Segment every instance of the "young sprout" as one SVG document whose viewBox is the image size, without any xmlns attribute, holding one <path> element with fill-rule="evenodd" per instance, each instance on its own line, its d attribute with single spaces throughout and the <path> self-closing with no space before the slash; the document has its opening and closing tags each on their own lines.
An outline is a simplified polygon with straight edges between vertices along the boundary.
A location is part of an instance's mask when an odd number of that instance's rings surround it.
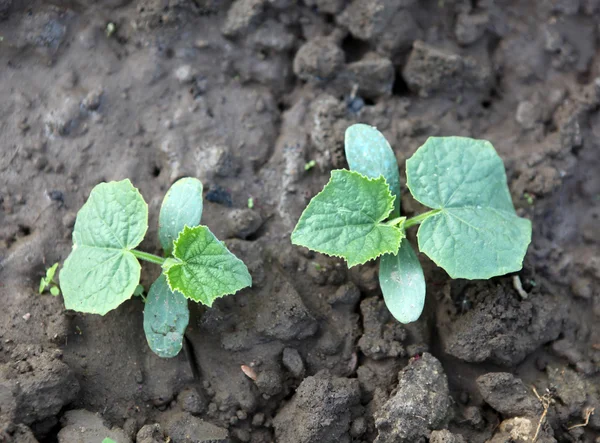
<svg viewBox="0 0 600 443">
<path fill-rule="evenodd" d="M 311 169 L 316 165 L 316 161 L 314 159 L 307 162 L 304 167 L 305 171 L 309 171 Z"/>
<path fill-rule="evenodd" d="M 60 289 L 54 278 L 57 269 L 60 263 L 56 263 L 46 270 L 45 276 L 41 279 L 39 287 L 39 294 L 42 294 L 45 290 L 49 291 L 51 295 L 56 296 L 60 295 Z"/>
</svg>

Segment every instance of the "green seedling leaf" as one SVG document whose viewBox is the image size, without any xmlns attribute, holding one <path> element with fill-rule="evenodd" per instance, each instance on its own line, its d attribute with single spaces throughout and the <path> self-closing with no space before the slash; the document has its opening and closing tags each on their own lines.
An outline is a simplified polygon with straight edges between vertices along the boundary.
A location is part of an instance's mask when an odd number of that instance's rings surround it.
<svg viewBox="0 0 600 443">
<path fill-rule="evenodd" d="M 51 295 L 56 296 L 60 295 L 60 290 L 58 286 L 51 286 L 49 290 Z"/>
<path fill-rule="evenodd" d="M 419 261 L 409 242 L 405 237 L 402 241 L 398 254 L 385 254 L 380 259 L 379 281 L 386 305 L 394 317 L 402 323 L 409 323 L 417 320 L 421 314 L 423 309 L 426 291 L 426 287 L 423 272 Z M 385 137 L 375 128 L 364 124 L 356 124 L 347 128 L 345 136 L 345 150 L 347 159 L 351 169 L 359 172 L 368 177 L 373 178 L 383 175 L 390 188 L 391 193 L 396 197 L 393 216 L 400 216 L 400 180 L 396 157 Z"/>
<path fill-rule="evenodd" d="M 144 317 L 143 326 L 148 344 L 152 351 L 160 357 L 165 358 L 175 357 L 181 351 L 185 330 L 189 321 L 188 301 L 181 293 L 171 291 L 164 274 L 153 283 L 148 293 L 144 309 Z"/>
<path fill-rule="evenodd" d="M 200 223 L 203 207 L 202 195 L 203 187 L 201 182 L 194 178 L 183 178 L 174 183 L 166 194 L 161 207 L 159 218 L 159 239 L 166 255 L 171 255 L 173 248 L 173 243 L 177 238 L 184 226 L 194 227 Z"/>
<path fill-rule="evenodd" d="M 243 288 L 251 286 L 252 282 L 251 277 L 245 264 L 229 251 L 210 231 L 206 226 L 191 227 L 185 226 L 174 244 L 173 256 L 180 261 L 172 264 L 164 270 L 169 285 L 172 291 L 178 291 L 188 298 L 211 307 L 214 300 L 225 295 L 233 294 Z"/>
<path fill-rule="evenodd" d="M 56 271 L 60 263 L 56 263 L 46 270 L 46 274 L 44 278 L 41 279 L 39 289 L 39 293 L 42 294 L 49 286 L 53 284 Z"/>
<path fill-rule="evenodd" d="M 379 281 L 386 305 L 389 310 L 396 319 L 402 323 L 409 323 L 418 320 L 423 310 L 426 291 L 426 286 L 423 271 L 419 261 L 409 241 L 404 238 L 397 255 L 387 254 L 381 257 L 380 262 Z"/>
<path fill-rule="evenodd" d="M 430 137 L 406 163 L 407 184 L 413 196 L 421 203 L 436 210 L 421 224 L 418 233 L 419 248 L 454 278 L 485 279 L 519 270 L 531 238 L 531 222 L 516 215 L 511 198 L 502 161 L 489 142 L 461 137 Z"/>
<path fill-rule="evenodd" d="M 93 189 L 88 200 L 78 213 L 73 234 L 73 250 L 65 262 L 60 277 L 66 309 L 103 315 L 131 297 L 139 281 L 140 275 L 140 265 L 131 251 L 141 242 L 147 229 L 148 207 L 138 191 L 128 179 L 117 182 L 101 183 Z"/>
<path fill-rule="evenodd" d="M 314 197 L 304 211 L 291 237 L 293 243 L 325 254 L 344 258 L 350 267 L 368 261 L 386 253 L 396 253 L 404 236 L 403 230 L 396 227 L 382 223 L 392 212 L 394 199 L 384 178 L 370 179 L 359 173 L 345 170 L 333 170 L 329 181 L 322 191 Z"/>
<path fill-rule="evenodd" d="M 102 443 L 117 443 L 116 441 L 110 438 L 107 437 L 103 439 Z"/>
<path fill-rule="evenodd" d="M 351 170 L 356 171 L 370 178 L 377 178 L 382 174 L 390 188 L 392 195 L 396 197 L 394 201 L 394 210 L 392 216 L 396 217 L 400 215 L 400 181 L 397 160 L 393 151 L 390 145 L 382 134 L 375 128 L 371 126 L 363 124 L 354 124 L 347 129 L 345 133 L 345 152 L 347 160 Z"/>
<path fill-rule="evenodd" d="M 309 171 L 311 169 L 316 165 L 316 161 L 315 160 L 311 160 L 307 162 L 304 167 L 305 171 Z"/>
</svg>

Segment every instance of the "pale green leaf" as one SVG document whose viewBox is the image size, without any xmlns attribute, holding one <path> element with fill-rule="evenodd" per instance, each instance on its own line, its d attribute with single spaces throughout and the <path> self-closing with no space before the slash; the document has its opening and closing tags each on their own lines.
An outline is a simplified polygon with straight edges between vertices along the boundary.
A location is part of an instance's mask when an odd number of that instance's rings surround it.
<svg viewBox="0 0 600 443">
<path fill-rule="evenodd" d="M 60 263 L 56 263 L 46 270 L 46 276 L 40 280 L 39 290 L 39 294 L 42 294 L 47 287 L 53 282 L 56 271 Z M 58 294 L 54 294 L 52 295 L 56 295 Z"/>
<path fill-rule="evenodd" d="M 117 443 L 116 441 L 110 438 L 107 437 L 103 439 L 102 443 Z"/>
<path fill-rule="evenodd" d="M 128 179 L 119 182 L 101 183 L 93 189 L 88 200 L 78 213 L 73 234 L 73 250 L 65 262 L 60 274 L 61 286 L 66 308 L 82 312 L 95 313 L 103 315 L 131 297 L 139 281 L 140 273 L 140 265 L 131 250 L 141 242 L 147 229 L 148 209 L 142 197 Z"/>
<path fill-rule="evenodd" d="M 251 286 L 252 282 L 251 277 L 245 264 L 229 251 L 210 231 L 206 226 L 199 226 L 192 228 L 185 226 L 174 244 L 173 256 L 180 261 L 172 264 L 164 271 L 171 290 L 180 292 L 186 297 L 211 307 L 214 300 L 225 295 L 233 294 L 243 288 Z"/>
<path fill-rule="evenodd" d="M 202 193 L 203 189 L 202 183 L 196 178 L 183 178 L 174 183 L 166 194 L 161 207 L 159 218 L 159 239 L 164 250 L 167 255 L 172 254 L 173 243 L 177 238 L 184 226 L 194 227 L 200 223 L 203 207 Z"/>
<path fill-rule="evenodd" d="M 418 320 L 423 310 L 426 292 L 426 286 L 423 271 L 419 261 L 409 241 L 405 238 L 402 242 L 397 255 L 388 254 L 381 256 L 380 261 L 379 282 L 387 308 L 398 321 L 405 324 Z"/>
<path fill-rule="evenodd" d="M 347 129 L 345 133 L 345 152 L 347 160 L 351 170 L 358 172 L 370 178 L 377 178 L 382 174 L 390 188 L 391 193 L 396 197 L 394 201 L 394 209 L 392 216 L 396 217 L 400 215 L 400 181 L 397 160 L 393 151 L 390 145 L 383 135 L 374 127 L 363 124 L 354 124 Z"/>
<path fill-rule="evenodd" d="M 59 265 L 59 263 L 56 263 L 46 270 L 46 281 L 49 283 L 53 281 L 56 271 Z"/>
<path fill-rule="evenodd" d="M 56 297 L 56 296 L 60 295 L 60 291 L 59 287 L 55 286 L 51 286 L 49 292 L 50 290 L 50 294 Z"/>
<path fill-rule="evenodd" d="M 386 253 L 396 253 L 404 236 L 402 229 L 382 223 L 392 211 L 394 199 L 384 178 L 370 179 L 359 173 L 345 170 L 333 170 L 329 181 L 322 191 L 314 197 L 304 211 L 292 235 L 292 243 L 329 255 L 341 257 L 347 260 L 349 267 L 360 264 Z"/>
<path fill-rule="evenodd" d="M 489 142 L 461 137 L 432 137 L 406 162 L 407 184 L 413 196 L 426 206 L 438 210 L 422 223 L 418 232 L 419 249 L 445 270 L 452 278 L 484 279 L 520 270 L 526 251 L 531 239 L 531 224 L 529 220 L 518 217 L 515 212 L 508 187 L 503 163 Z"/>
<path fill-rule="evenodd" d="M 188 300 L 180 293 L 171 291 L 167 282 L 165 275 L 161 275 L 151 286 L 145 302 L 143 327 L 148 344 L 152 351 L 160 357 L 165 358 L 175 357 L 181 350 L 184 337 L 184 333 L 189 321 Z"/>
</svg>

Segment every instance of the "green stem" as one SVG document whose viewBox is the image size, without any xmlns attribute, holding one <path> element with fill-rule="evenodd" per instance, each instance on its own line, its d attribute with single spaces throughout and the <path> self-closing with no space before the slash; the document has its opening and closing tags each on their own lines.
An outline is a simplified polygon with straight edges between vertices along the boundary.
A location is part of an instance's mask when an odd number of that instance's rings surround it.
<svg viewBox="0 0 600 443">
<path fill-rule="evenodd" d="M 152 254 L 137 250 L 132 250 L 130 251 L 134 254 L 133 255 L 142 260 L 143 260 L 160 265 L 164 263 L 166 259 Z"/>
<path fill-rule="evenodd" d="M 441 212 L 441 210 L 439 209 L 435 209 L 418 215 L 409 219 L 404 223 L 404 227 L 407 228 L 417 225 L 421 223 L 426 219 Z"/>
<path fill-rule="evenodd" d="M 390 220 L 385 223 L 387 225 L 391 226 L 395 226 L 400 224 L 406 220 L 406 217 L 402 216 L 403 217 L 397 217 Z"/>
</svg>

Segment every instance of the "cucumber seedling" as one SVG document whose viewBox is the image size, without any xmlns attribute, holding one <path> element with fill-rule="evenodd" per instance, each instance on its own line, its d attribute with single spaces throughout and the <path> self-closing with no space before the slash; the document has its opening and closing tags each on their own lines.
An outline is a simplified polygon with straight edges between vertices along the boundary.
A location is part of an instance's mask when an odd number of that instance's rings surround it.
<svg viewBox="0 0 600 443">
<path fill-rule="evenodd" d="M 406 229 L 420 224 L 417 236 L 419 249 L 453 278 L 486 279 L 520 270 L 531 236 L 531 222 L 516 215 L 509 191 L 503 162 L 489 142 L 462 137 L 430 137 L 406 163 L 407 186 L 415 200 L 432 209 L 408 219 L 400 215 L 400 180 L 396 158 L 387 140 L 376 128 L 357 123 L 348 128 L 345 135 L 345 151 L 350 170 L 333 170 L 329 181 L 321 192 L 311 200 L 301 216 L 292 234 L 292 243 L 329 255 L 345 258 L 349 267 L 380 257 L 379 282 L 386 305 L 395 318 L 403 323 L 416 322 L 423 310 L 426 288 L 423 272 L 416 254 L 406 237 Z"/>
<path fill-rule="evenodd" d="M 66 308 L 81 312 L 104 315 L 131 297 L 139 285 L 141 268 L 138 258 L 162 266 L 162 273 L 150 287 L 144 303 L 144 330 L 150 349 L 161 357 L 174 357 L 182 348 L 183 336 L 189 320 L 188 299 L 210 306 L 216 298 L 231 294 L 252 284 L 251 277 L 245 264 L 231 253 L 211 232 L 206 226 L 199 225 L 203 209 L 201 181 L 193 178 L 183 178 L 172 185 L 165 197 L 160 210 L 158 236 L 164 252 L 162 257 L 135 249 L 144 239 L 148 226 L 148 206 L 137 189 L 127 180 L 99 184 L 92 191 L 88 199 L 77 215 L 73 235 L 73 249 L 64 264 L 60 278 Z"/>
<path fill-rule="evenodd" d="M 43 294 L 47 289 L 51 295 L 56 296 L 60 295 L 60 289 L 57 283 L 54 278 L 56 271 L 60 263 L 56 263 L 46 270 L 45 277 L 41 278 L 39 288 L 39 294 Z"/>
</svg>

